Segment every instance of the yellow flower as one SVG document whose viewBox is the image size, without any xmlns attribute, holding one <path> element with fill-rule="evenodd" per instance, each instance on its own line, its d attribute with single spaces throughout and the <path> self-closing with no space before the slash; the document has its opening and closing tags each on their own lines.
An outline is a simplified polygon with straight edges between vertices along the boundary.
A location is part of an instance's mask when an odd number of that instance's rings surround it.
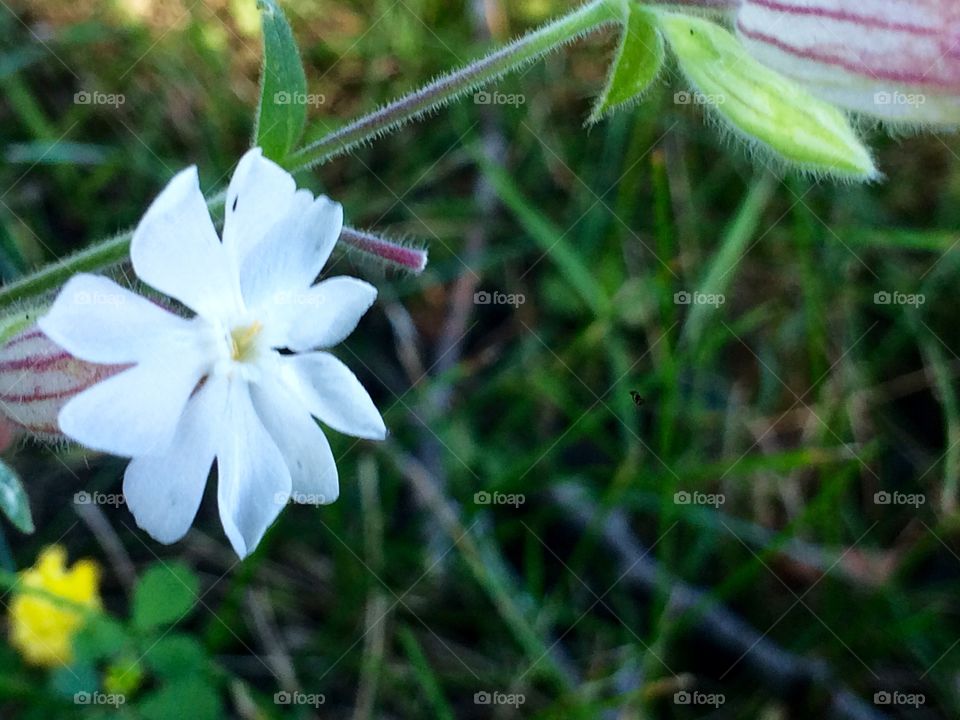
<svg viewBox="0 0 960 720">
<path fill-rule="evenodd" d="M 49 667 L 69 664 L 73 659 L 72 640 L 84 623 L 84 616 L 79 608 L 70 608 L 29 590 L 39 590 L 92 610 L 100 609 L 101 605 L 99 593 L 99 567 L 91 560 L 80 560 L 68 570 L 66 566 L 66 551 L 62 546 L 54 545 L 44 549 L 34 567 L 21 572 L 20 580 L 10 607 L 11 642 L 31 664 Z"/>
</svg>

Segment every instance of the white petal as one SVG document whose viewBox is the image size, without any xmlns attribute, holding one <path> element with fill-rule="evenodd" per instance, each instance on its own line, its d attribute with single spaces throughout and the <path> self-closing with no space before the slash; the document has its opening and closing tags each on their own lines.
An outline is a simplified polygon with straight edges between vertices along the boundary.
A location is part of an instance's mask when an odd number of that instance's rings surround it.
<svg viewBox="0 0 960 720">
<path fill-rule="evenodd" d="M 235 312 L 240 308 L 239 284 L 235 265 L 219 240 L 201 192 L 196 167 L 191 167 L 177 174 L 150 206 L 134 233 L 131 245 L 131 256 L 136 275 L 157 290 L 175 298 L 199 314 L 216 317 Z"/>
<path fill-rule="evenodd" d="M 277 164 L 263 157 L 261 148 L 253 148 L 242 157 L 231 179 L 226 195 L 223 234 L 224 244 L 237 260 L 239 265 L 253 247 L 264 239 L 270 228 L 287 214 L 296 192 L 296 183 L 292 176 Z"/>
<path fill-rule="evenodd" d="M 386 428 L 381 417 L 372 400 L 357 378 L 343 363 L 329 353 L 317 352 L 286 357 L 282 358 L 282 377 L 293 395 L 299 397 L 310 413 L 331 427 L 345 434 L 368 439 L 381 440 L 386 437 Z"/>
<path fill-rule="evenodd" d="M 69 401 L 61 411 L 58 420 L 64 434 L 88 448 L 121 456 L 130 457 L 151 453 L 167 446 L 171 442 L 187 401 L 202 376 L 208 369 L 208 360 L 198 349 L 185 345 L 155 355 L 135 366 L 101 382 Z"/>
<path fill-rule="evenodd" d="M 218 429 L 225 419 L 227 381 L 222 378 L 210 378 L 196 394 L 189 400 L 170 446 L 161 453 L 138 457 L 132 460 L 125 473 L 123 489 L 127 504 L 139 526 L 159 542 L 167 544 L 180 540 L 186 533 L 195 518 L 214 459 Z"/>
<path fill-rule="evenodd" d="M 324 281 L 303 292 L 278 292 L 271 299 L 271 303 L 266 307 L 264 324 L 269 336 L 266 340 L 274 347 L 284 347 L 298 352 L 331 347 L 338 344 L 353 332 L 362 317 L 373 304 L 377 296 L 377 289 L 366 282 L 350 277 L 335 277 Z"/>
<path fill-rule="evenodd" d="M 333 503 L 339 495 L 338 471 L 332 451 L 325 435 L 302 403 L 289 392 L 283 383 L 272 376 L 265 381 L 265 385 L 254 385 L 251 389 L 254 406 L 268 431 L 280 449 L 291 475 L 292 483 L 292 500 L 301 503 L 319 505 Z"/>
<path fill-rule="evenodd" d="M 116 364 L 134 363 L 154 352 L 157 347 L 189 331 L 189 321 L 164 310 L 153 303 L 106 278 L 87 274 L 80 274 L 75 276 L 64 286 L 50 310 L 37 322 L 40 328 L 50 339 L 73 355 L 88 362 Z"/>
<path fill-rule="evenodd" d="M 267 529 L 288 501 L 291 489 L 291 477 L 280 451 L 256 414 L 246 381 L 232 380 L 230 386 L 226 417 L 230 419 L 222 427 L 217 453 L 218 473 L 218 498 L 220 517 L 226 534 L 239 557 L 244 558 L 255 549 Z"/>
<path fill-rule="evenodd" d="M 342 207 L 323 195 L 313 199 L 309 191 L 302 190 L 297 192 L 284 217 L 269 230 L 261 243 L 257 244 L 245 257 L 240 272 L 242 292 L 247 305 L 254 312 L 265 303 L 271 303 L 277 293 L 298 293 L 306 290 L 313 284 L 329 257 L 340 235 L 343 222 Z"/>
</svg>

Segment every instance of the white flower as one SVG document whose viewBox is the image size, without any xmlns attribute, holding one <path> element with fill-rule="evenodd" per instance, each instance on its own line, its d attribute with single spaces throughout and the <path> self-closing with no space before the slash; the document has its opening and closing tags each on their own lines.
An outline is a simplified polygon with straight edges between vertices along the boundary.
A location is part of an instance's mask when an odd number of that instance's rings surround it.
<svg viewBox="0 0 960 720">
<path fill-rule="evenodd" d="M 84 361 L 134 366 L 84 391 L 64 407 L 58 418 L 63 433 L 89 448 L 130 458 L 122 489 L 139 526 L 160 542 L 173 543 L 184 535 L 194 520 L 213 461 L 217 460 L 219 513 L 226 534 L 240 558 L 251 552 L 290 497 L 330 503 L 339 495 L 337 468 L 327 439 L 313 417 L 341 432 L 361 438 L 384 439 L 387 430 L 370 397 L 350 370 L 332 355 L 314 350 L 336 345 L 351 333 L 376 298 L 376 288 L 355 278 L 337 277 L 314 284 L 342 229 L 342 207 L 327 198 L 299 189 L 290 175 L 253 148 L 241 160 L 227 190 L 222 243 L 217 235 L 200 190 L 195 166 L 178 173 L 149 208 L 132 238 L 131 257 L 138 278 L 197 313 L 193 318 L 180 317 L 100 276 L 77 275 L 68 282 L 39 326 L 55 342 Z"/>
</svg>

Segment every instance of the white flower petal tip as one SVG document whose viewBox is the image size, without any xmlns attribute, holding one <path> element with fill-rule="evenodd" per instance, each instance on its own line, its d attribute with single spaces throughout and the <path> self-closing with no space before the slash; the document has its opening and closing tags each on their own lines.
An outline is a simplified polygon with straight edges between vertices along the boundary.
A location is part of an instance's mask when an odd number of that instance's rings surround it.
<svg viewBox="0 0 960 720">
<path fill-rule="evenodd" d="M 230 382 L 227 402 L 224 413 L 230 420 L 230 427 L 221 430 L 217 442 L 218 484 L 218 499 L 220 515 L 225 532 L 238 555 L 242 558 L 254 550 L 285 504 L 276 503 L 276 495 L 289 496 L 292 490 L 292 482 L 286 459 L 266 428 L 253 402 L 250 388 L 246 383 Z"/>
<path fill-rule="evenodd" d="M 350 277 L 336 277 L 314 284 L 342 231 L 343 211 L 338 202 L 297 189 L 293 177 L 254 148 L 242 158 L 228 187 L 222 243 L 217 237 L 200 190 L 195 167 L 177 174 L 151 205 L 134 234 L 131 251 L 135 271 L 144 282 L 179 301 L 197 315 L 188 319 L 179 317 L 105 279 L 85 274 L 68 282 L 42 323 L 56 341 L 82 360 L 123 364 L 123 370 L 74 396 L 57 416 L 63 433 L 90 448 L 130 458 L 123 489 L 137 524 L 159 542 L 172 543 L 183 537 L 194 520 L 211 468 L 216 466 L 218 508 L 224 532 L 239 558 L 254 551 L 285 505 L 292 502 L 324 506 L 339 497 L 339 479 L 335 459 L 319 421 L 349 435 L 381 441 L 388 432 L 370 396 L 350 370 L 333 356 L 309 351 L 339 343 L 352 332 L 378 296 L 374 286 Z"/>
<path fill-rule="evenodd" d="M 245 153 L 237 165 L 228 187 L 225 202 L 223 237 L 224 246 L 233 254 L 238 265 L 245 258 L 252 248 L 264 240 L 271 227 L 288 215 L 297 192 L 296 183 L 293 177 L 276 163 L 263 157 L 261 148 L 255 147 Z"/>
<path fill-rule="evenodd" d="M 297 352 L 304 352 L 320 348 L 328 348 L 338 345 L 355 330 L 361 319 L 375 303 L 378 293 L 375 287 L 361 280 L 342 276 L 327 279 L 303 292 L 278 291 L 269 298 L 268 312 L 285 331 L 286 347 Z"/>
<path fill-rule="evenodd" d="M 197 170 L 193 166 L 177 174 L 155 200 L 135 230 L 131 243 L 131 259 L 137 276 L 155 289 L 178 300 L 199 315 L 220 315 L 237 312 L 241 306 L 238 279 L 216 232 L 199 185 Z"/>
<path fill-rule="evenodd" d="M 209 430 L 210 424 L 219 422 L 224 412 L 226 399 L 226 383 L 210 382 L 201 387 L 187 404 L 170 445 L 165 451 L 135 458 L 126 469 L 123 486 L 126 502 L 138 526 L 160 543 L 171 544 L 180 540 L 188 531 L 197 513 L 216 452 L 214 435 Z"/>
<path fill-rule="evenodd" d="M 277 295 L 292 294 L 302 298 L 307 293 L 326 263 L 340 235 L 343 221 L 342 207 L 323 195 L 314 199 L 308 191 L 302 190 L 294 194 L 289 214 L 274 224 L 259 243 L 250 248 L 243 260 L 240 271 L 240 280 L 247 306 L 255 311 L 271 304 L 271 298 Z"/>
<path fill-rule="evenodd" d="M 284 358 L 283 379 L 311 414 L 325 424 L 347 435 L 370 440 L 385 440 L 388 431 L 381 416 L 369 395 L 354 374 L 340 361 L 329 353 L 317 352 Z"/>
<path fill-rule="evenodd" d="M 307 410 L 279 376 L 267 380 L 265 384 L 252 388 L 252 396 L 254 405 L 267 430 L 282 453 L 291 476 L 291 493 L 281 500 L 304 504 L 323 505 L 333 503 L 339 495 L 339 479 L 335 459 L 325 435 Z"/>
</svg>

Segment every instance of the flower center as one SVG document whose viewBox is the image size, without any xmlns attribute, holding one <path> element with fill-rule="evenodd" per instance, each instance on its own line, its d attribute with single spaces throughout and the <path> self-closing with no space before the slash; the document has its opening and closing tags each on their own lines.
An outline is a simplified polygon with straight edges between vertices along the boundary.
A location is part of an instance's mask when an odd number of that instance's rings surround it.
<svg viewBox="0 0 960 720">
<path fill-rule="evenodd" d="M 256 353 L 256 340 L 263 328 L 262 324 L 258 321 L 254 321 L 253 323 L 247 326 L 238 327 L 233 329 L 230 334 L 231 348 L 231 359 L 237 362 L 245 362 L 253 359 Z"/>
</svg>

